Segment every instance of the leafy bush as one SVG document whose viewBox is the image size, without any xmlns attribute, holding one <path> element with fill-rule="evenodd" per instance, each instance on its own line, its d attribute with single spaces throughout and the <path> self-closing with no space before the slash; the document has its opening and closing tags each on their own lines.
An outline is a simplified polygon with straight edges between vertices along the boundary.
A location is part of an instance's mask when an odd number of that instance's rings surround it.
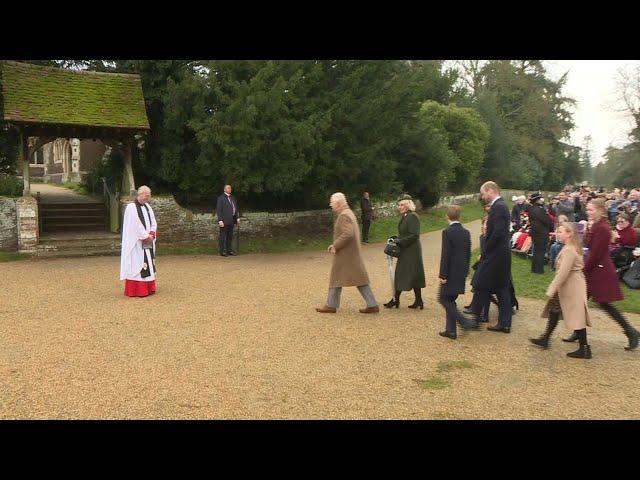
<svg viewBox="0 0 640 480">
<path fill-rule="evenodd" d="M 14 176 L 6 175 L 0 175 L 0 196 L 15 197 L 21 196 L 23 191 L 23 182 Z"/>
</svg>

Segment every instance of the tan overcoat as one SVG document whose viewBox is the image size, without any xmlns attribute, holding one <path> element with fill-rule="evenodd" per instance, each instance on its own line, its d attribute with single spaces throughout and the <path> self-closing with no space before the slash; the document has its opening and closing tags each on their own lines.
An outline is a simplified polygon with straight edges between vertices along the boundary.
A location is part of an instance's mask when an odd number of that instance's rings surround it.
<svg viewBox="0 0 640 480">
<path fill-rule="evenodd" d="M 562 311 L 561 316 L 569 330 L 579 330 L 591 325 L 587 299 L 587 289 L 585 277 L 583 273 L 583 257 L 569 246 L 564 246 L 556 259 L 556 273 L 554 279 L 549 286 L 546 293 L 550 300 L 557 291 Z M 547 319 L 551 302 L 549 299 L 541 316 Z"/>
<path fill-rule="evenodd" d="M 330 278 L 329 288 L 351 286 L 361 286 L 369 284 L 369 278 L 362 259 L 359 228 L 356 218 L 351 209 L 346 208 L 338 214 L 334 224 L 333 233 L 333 245 L 336 250 L 333 260 Z"/>
</svg>

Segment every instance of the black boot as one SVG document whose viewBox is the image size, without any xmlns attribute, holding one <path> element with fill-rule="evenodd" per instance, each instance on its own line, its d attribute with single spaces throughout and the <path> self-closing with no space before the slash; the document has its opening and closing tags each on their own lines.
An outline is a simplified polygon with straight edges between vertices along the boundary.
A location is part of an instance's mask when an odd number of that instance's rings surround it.
<svg viewBox="0 0 640 480">
<path fill-rule="evenodd" d="M 415 309 L 420 308 L 421 310 L 424 308 L 423 301 L 421 295 L 421 289 L 419 288 L 414 288 L 415 300 L 413 304 L 408 306 L 408 308 Z"/>
<path fill-rule="evenodd" d="M 574 331 L 580 343 L 578 350 L 571 352 L 567 353 L 567 357 L 576 358 L 591 359 L 592 355 L 590 347 L 587 343 L 587 337 L 586 328 L 582 328 L 584 329 Z"/>
<path fill-rule="evenodd" d="M 637 330 L 633 329 L 627 334 L 629 342 L 629 346 L 625 347 L 624 346 L 625 350 L 633 350 L 637 348 L 638 346 L 639 341 L 640 337 L 640 332 Z"/>
<path fill-rule="evenodd" d="M 540 338 L 536 339 L 530 339 L 530 342 L 545 349 L 548 349 L 549 339 L 551 335 L 555 329 L 559 321 L 560 312 L 554 310 L 549 312 L 549 316 L 545 333 Z"/>
<path fill-rule="evenodd" d="M 591 350 L 589 345 L 581 345 L 576 351 L 567 353 L 567 356 L 573 358 L 591 359 L 592 355 Z"/>
<path fill-rule="evenodd" d="M 391 308 L 396 307 L 394 308 L 399 308 L 400 303 L 399 301 L 401 292 L 396 290 L 396 294 L 394 299 L 393 299 L 389 302 L 383 305 L 387 308 Z"/>
<path fill-rule="evenodd" d="M 570 335 L 571 336 L 562 339 L 562 341 L 567 342 L 574 342 L 578 340 L 578 337 L 574 330 L 574 332 Z"/>
<path fill-rule="evenodd" d="M 600 305 L 606 313 L 618 323 L 627 337 L 630 344 L 624 349 L 629 350 L 634 350 L 638 345 L 640 334 L 614 306 L 607 303 L 601 303 Z"/>
</svg>

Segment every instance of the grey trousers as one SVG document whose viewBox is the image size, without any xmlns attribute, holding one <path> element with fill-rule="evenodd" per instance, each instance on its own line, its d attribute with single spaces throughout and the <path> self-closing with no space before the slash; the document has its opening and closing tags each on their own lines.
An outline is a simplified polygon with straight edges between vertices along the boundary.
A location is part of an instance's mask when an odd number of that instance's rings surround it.
<svg viewBox="0 0 640 480">
<path fill-rule="evenodd" d="M 327 306 L 334 308 L 339 308 L 342 289 L 342 287 L 336 287 L 334 288 L 329 288 L 329 291 L 327 301 Z M 365 300 L 367 307 L 373 307 L 377 306 L 377 302 L 369 285 L 362 286 L 357 287 L 360 293 Z"/>
</svg>

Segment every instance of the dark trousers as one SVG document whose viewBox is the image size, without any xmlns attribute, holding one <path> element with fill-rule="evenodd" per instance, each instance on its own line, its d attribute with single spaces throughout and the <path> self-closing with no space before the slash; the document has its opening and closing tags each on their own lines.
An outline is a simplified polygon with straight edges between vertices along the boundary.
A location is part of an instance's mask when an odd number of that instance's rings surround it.
<svg viewBox="0 0 640 480">
<path fill-rule="evenodd" d="M 541 274 L 544 273 L 544 259 L 547 248 L 548 239 L 533 239 L 533 255 L 531 269 L 532 273 L 537 273 Z"/>
<path fill-rule="evenodd" d="M 468 322 L 458 309 L 456 304 L 457 294 L 451 295 L 443 294 L 441 286 L 438 298 L 439 302 L 444 308 L 446 312 L 446 325 L 445 329 L 447 333 L 454 334 L 457 332 L 456 325 L 458 322 L 462 327 Z"/>
<path fill-rule="evenodd" d="M 510 328 L 512 319 L 512 304 L 511 299 L 510 286 L 506 286 L 494 290 L 498 301 L 499 315 L 498 326 L 505 328 Z M 480 308 L 479 312 L 488 312 L 490 303 L 491 291 L 482 289 L 476 289 L 478 296 L 478 305 Z"/>
<path fill-rule="evenodd" d="M 369 231 L 371 223 L 371 218 L 369 217 L 362 217 L 362 240 L 364 241 L 368 241 L 369 235 Z"/>
<path fill-rule="evenodd" d="M 224 253 L 228 253 L 232 251 L 233 225 L 226 225 L 223 227 L 219 228 L 219 252 L 220 254 Z"/>
<path fill-rule="evenodd" d="M 475 314 L 479 316 L 484 318 L 488 318 L 489 310 L 490 305 L 480 305 L 478 289 L 474 289 L 472 300 L 470 306 L 470 310 Z M 483 311 L 483 307 L 485 308 Z"/>
</svg>

